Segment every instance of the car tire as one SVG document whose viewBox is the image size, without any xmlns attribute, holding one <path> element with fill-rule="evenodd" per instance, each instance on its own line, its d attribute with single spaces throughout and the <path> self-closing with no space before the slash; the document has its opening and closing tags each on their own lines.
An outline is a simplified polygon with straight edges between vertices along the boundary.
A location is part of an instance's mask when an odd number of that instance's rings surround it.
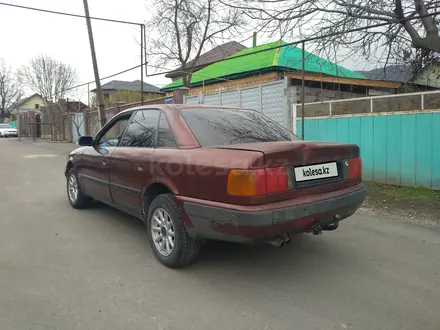
<svg viewBox="0 0 440 330">
<path fill-rule="evenodd" d="M 66 181 L 67 195 L 69 201 L 72 207 L 76 209 L 82 209 L 87 208 L 91 205 L 92 199 L 83 193 L 81 188 L 79 182 L 78 176 L 75 170 L 72 167 L 68 172 Z"/>
<path fill-rule="evenodd" d="M 200 241 L 189 237 L 185 229 L 179 206 L 172 194 L 163 194 L 156 197 L 152 202 L 149 208 L 146 222 L 149 241 L 155 255 L 160 262 L 167 267 L 172 268 L 178 268 L 186 266 L 194 262 L 199 254 L 200 248 Z M 173 245 L 171 252 L 166 250 Z M 157 218 L 162 221 L 158 223 Z M 161 232 L 157 231 L 159 227 Z M 164 247 L 160 248 L 163 243 Z"/>
</svg>

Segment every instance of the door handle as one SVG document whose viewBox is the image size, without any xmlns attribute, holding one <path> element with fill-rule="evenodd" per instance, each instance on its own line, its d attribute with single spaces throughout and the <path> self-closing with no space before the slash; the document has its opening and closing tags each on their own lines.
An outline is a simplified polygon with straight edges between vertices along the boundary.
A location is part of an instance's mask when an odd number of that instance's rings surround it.
<svg viewBox="0 0 440 330">
<path fill-rule="evenodd" d="M 107 165 L 107 161 L 105 160 L 103 160 L 102 163 L 103 166 L 106 166 Z"/>
<path fill-rule="evenodd" d="M 141 165 L 137 165 L 138 172 L 139 171 L 143 171 L 143 166 Z"/>
</svg>

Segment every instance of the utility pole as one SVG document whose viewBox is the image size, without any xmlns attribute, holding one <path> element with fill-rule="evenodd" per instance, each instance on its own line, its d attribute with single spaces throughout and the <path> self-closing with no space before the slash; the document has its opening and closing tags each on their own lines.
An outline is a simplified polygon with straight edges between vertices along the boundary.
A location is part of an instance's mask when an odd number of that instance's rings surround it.
<svg viewBox="0 0 440 330">
<path fill-rule="evenodd" d="M 96 93 L 98 104 L 98 112 L 100 124 L 102 128 L 106 123 L 106 119 L 102 93 L 97 62 L 95 49 L 92 29 L 91 22 L 88 5 L 88 0 L 83 0 L 87 26 L 90 45 L 91 54 L 92 58 L 94 72 L 96 87 Z"/>
<path fill-rule="evenodd" d="M 143 106 L 144 102 L 144 81 L 143 72 L 143 68 L 144 62 L 143 64 L 144 44 L 144 32 L 143 25 L 140 25 L 141 39 L 141 66 L 140 64 L 141 72 L 141 103 Z"/>
</svg>

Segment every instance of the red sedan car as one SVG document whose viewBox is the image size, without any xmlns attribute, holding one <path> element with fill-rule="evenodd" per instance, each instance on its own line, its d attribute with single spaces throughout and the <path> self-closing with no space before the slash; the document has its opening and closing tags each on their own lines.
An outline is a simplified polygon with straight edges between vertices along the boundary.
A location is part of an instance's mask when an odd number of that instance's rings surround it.
<svg viewBox="0 0 440 330">
<path fill-rule="evenodd" d="M 353 214 L 365 199 L 365 189 L 361 183 L 361 162 L 358 145 L 320 142 L 305 142 L 261 113 L 247 109 L 188 105 L 156 105 L 129 109 L 114 116 L 95 137 L 83 136 L 79 141 L 81 147 L 70 153 L 65 171 L 68 198 L 73 208 L 85 208 L 95 199 L 142 219 L 146 224 L 150 242 L 157 259 L 167 267 L 181 267 L 194 261 L 199 251 L 201 241 L 211 239 L 244 243 L 266 242 L 279 246 L 289 242 L 293 234 L 304 232 L 319 234 L 323 230 L 335 230 L 339 221 Z"/>
</svg>

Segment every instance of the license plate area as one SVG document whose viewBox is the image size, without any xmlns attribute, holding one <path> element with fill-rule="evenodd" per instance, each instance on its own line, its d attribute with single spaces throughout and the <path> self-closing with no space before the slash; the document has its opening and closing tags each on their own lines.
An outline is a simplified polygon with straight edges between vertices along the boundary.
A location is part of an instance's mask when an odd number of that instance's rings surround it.
<svg viewBox="0 0 440 330">
<path fill-rule="evenodd" d="M 343 170 L 342 166 L 341 161 L 332 161 L 334 162 L 329 162 L 295 167 L 291 167 L 290 170 L 293 177 L 292 182 L 293 186 L 297 189 L 310 187 L 332 183 L 336 182 L 343 181 Z"/>
</svg>

